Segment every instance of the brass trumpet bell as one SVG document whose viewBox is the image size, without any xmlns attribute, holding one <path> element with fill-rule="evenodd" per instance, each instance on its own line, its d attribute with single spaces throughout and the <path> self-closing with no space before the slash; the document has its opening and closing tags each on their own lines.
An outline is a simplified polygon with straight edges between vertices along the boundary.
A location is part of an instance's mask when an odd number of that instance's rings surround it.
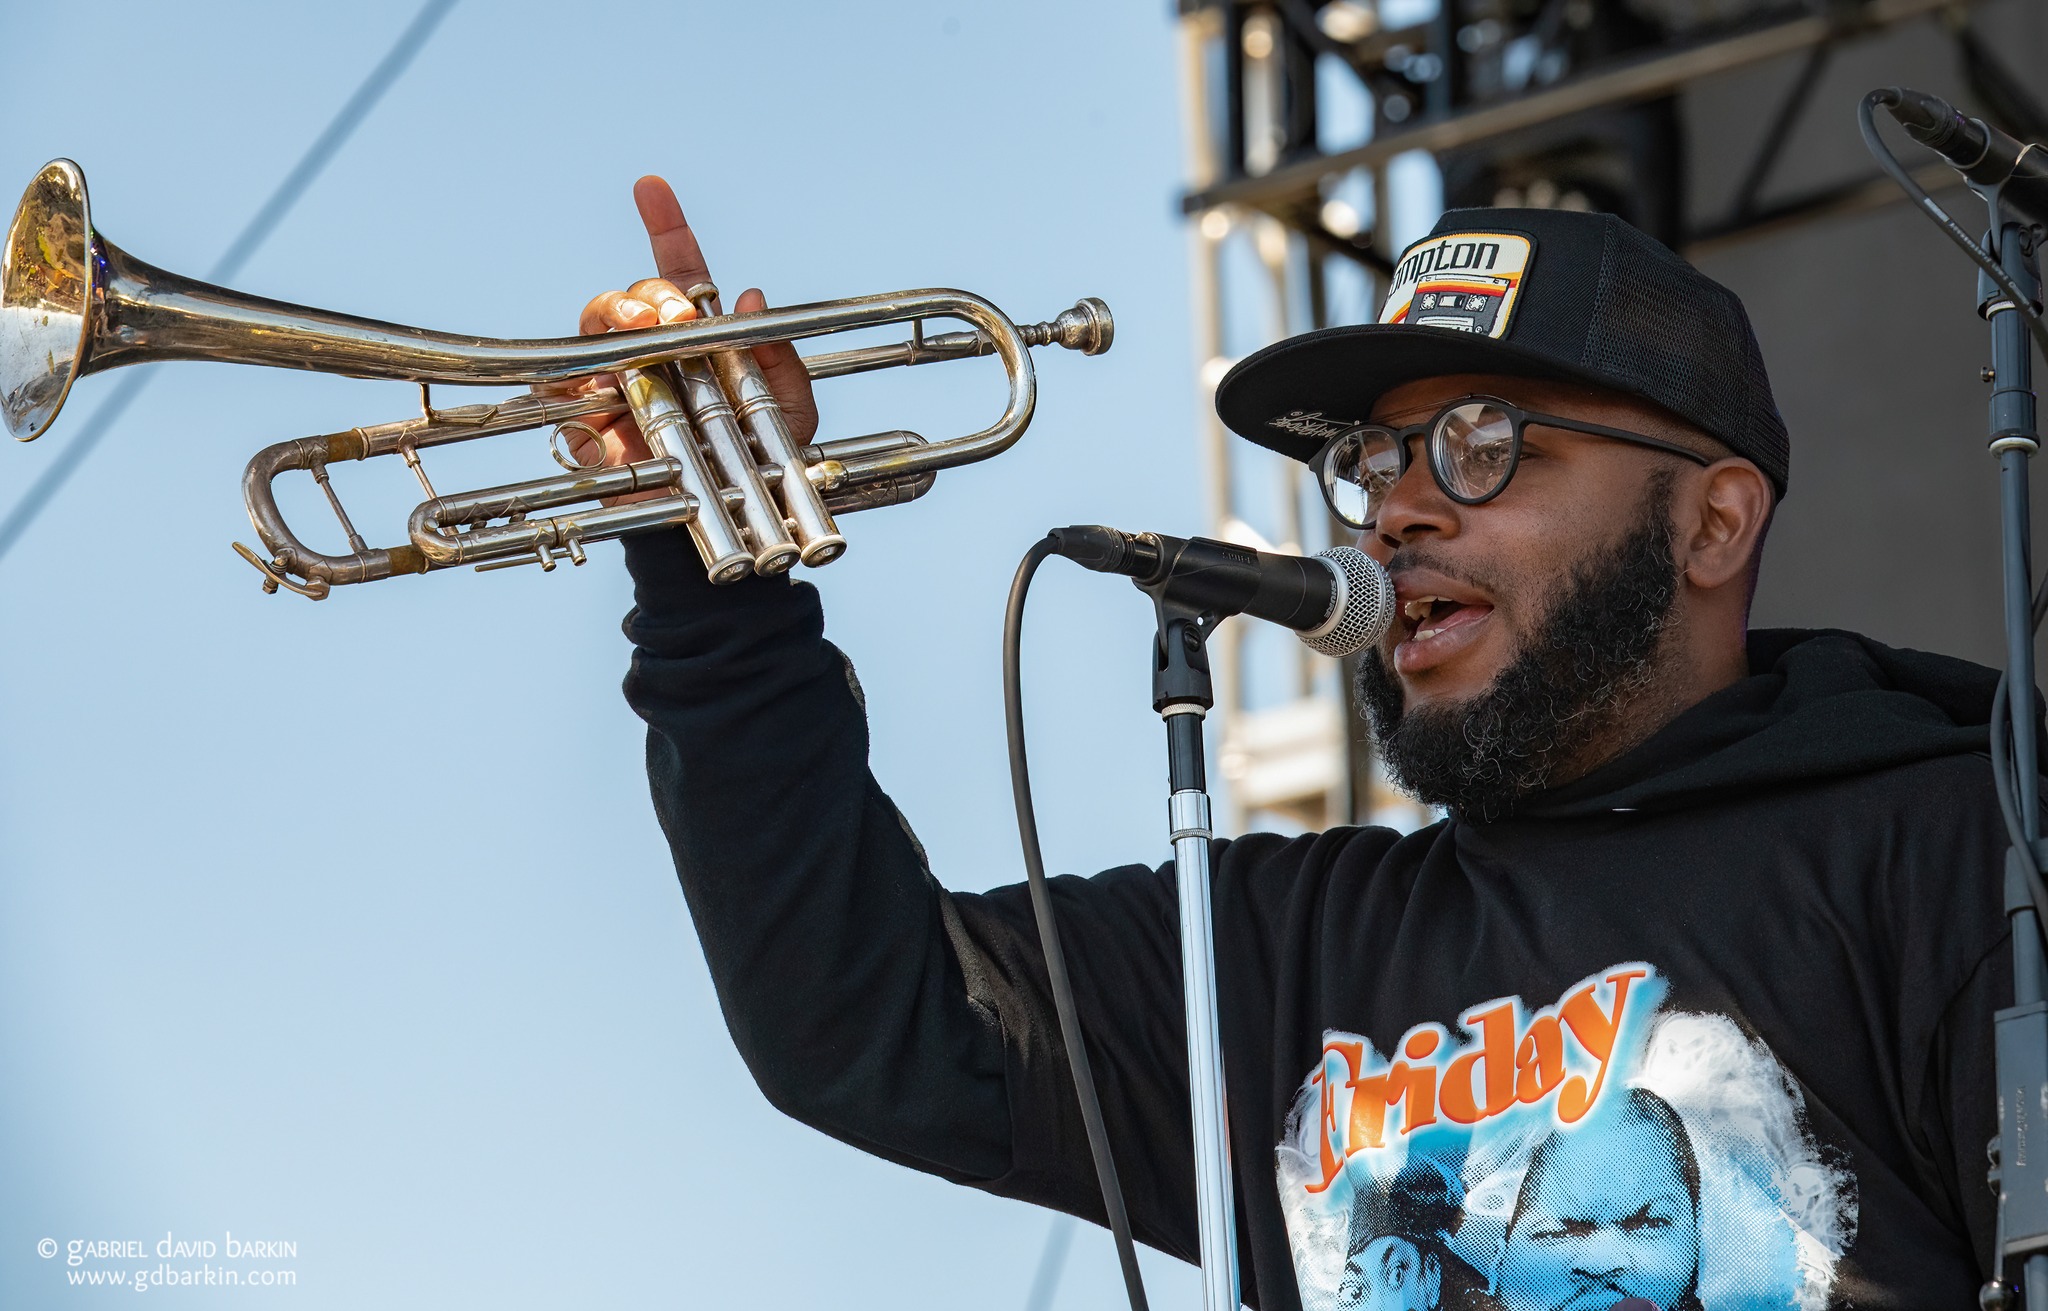
<svg viewBox="0 0 2048 1311">
<path fill-rule="evenodd" d="M 14 438 L 29 442 L 48 430 L 61 409 L 87 349 L 88 319 L 99 266 L 91 257 L 94 244 L 85 179 L 77 165 L 63 158 L 45 165 L 28 187 L 10 225 L 0 259 L 0 413 Z"/>
</svg>

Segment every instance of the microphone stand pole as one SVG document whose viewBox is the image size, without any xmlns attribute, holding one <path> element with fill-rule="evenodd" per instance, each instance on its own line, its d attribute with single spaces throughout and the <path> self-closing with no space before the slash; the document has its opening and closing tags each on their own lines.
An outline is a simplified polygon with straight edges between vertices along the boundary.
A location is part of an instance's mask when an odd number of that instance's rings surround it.
<svg viewBox="0 0 2048 1311">
<path fill-rule="evenodd" d="M 2039 751 L 2036 729 L 2029 490 L 2029 464 L 2039 447 L 2029 334 L 2022 317 L 2004 293 L 1979 271 L 1980 313 L 1990 323 L 1993 345 L 1989 448 L 2000 464 L 2004 608 L 2012 777 L 2023 836 L 2031 851 L 2008 850 L 2003 904 L 2011 924 L 2014 1004 L 1995 1016 L 2000 1135 L 1993 1145 L 1993 1176 L 1999 1195 L 1995 1271 L 1980 1300 L 1986 1308 L 2008 1305 L 2016 1283 L 2029 1311 L 2048 1311 L 2048 1153 L 2026 1151 L 2028 1133 L 2048 1126 L 2048 976 L 2028 872 L 2042 863 Z M 1994 253 L 2007 276 L 2038 306 L 2040 286 L 2033 227 L 2004 219 L 1997 189 L 1976 189 L 1989 202 Z"/>
<path fill-rule="evenodd" d="M 1163 717 L 1168 737 L 1170 795 L 1169 814 L 1178 894 L 1204 1311 L 1239 1311 L 1240 1297 L 1236 1242 L 1237 1232 L 1217 1002 L 1210 880 L 1211 817 L 1204 773 L 1203 716 L 1215 703 L 1205 641 L 1219 620 L 1212 613 L 1194 610 L 1149 588 L 1159 620 L 1154 654 L 1153 707 Z"/>
</svg>

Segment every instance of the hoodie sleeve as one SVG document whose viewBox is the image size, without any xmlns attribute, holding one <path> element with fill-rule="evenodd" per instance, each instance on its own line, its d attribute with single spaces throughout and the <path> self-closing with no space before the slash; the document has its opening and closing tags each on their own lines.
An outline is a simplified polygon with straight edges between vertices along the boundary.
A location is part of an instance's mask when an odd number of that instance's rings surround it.
<svg viewBox="0 0 2048 1311">
<path fill-rule="evenodd" d="M 681 533 L 634 537 L 625 545 L 638 603 L 624 625 L 636 648 L 625 693 L 649 726 L 647 761 L 653 798 L 729 1029 L 761 1089 L 778 1108 L 851 1145 L 919 1170 L 1098 1220 L 1103 1214 L 1025 888 L 1017 885 L 980 896 L 949 893 L 933 879 L 915 836 L 869 772 L 863 698 L 846 659 L 824 639 L 819 594 L 809 585 L 765 578 L 716 589 L 706 582 L 692 544 Z M 1070 968 L 1135 1225 L 1141 1238 L 1176 1254 L 1194 1251 L 1177 928 L 1170 871 L 1133 867 L 1051 882 Z"/>
</svg>

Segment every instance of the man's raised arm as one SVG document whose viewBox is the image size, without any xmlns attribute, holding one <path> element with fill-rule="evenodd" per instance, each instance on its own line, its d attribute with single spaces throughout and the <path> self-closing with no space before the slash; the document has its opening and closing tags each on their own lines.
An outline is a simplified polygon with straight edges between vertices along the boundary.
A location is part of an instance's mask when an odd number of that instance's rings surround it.
<svg viewBox="0 0 2048 1311">
<path fill-rule="evenodd" d="M 817 590 L 783 575 L 713 587 L 689 535 L 675 530 L 626 540 L 637 603 L 625 626 L 636 648 L 626 695 L 649 725 L 648 766 L 653 796 L 731 1033 L 766 1096 L 785 1112 L 868 1152 L 961 1182 L 1099 1219 L 1102 1209 L 1027 896 L 1021 885 L 982 895 L 950 894 L 934 880 L 912 831 L 869 772 L 866 709 L 849 663 L 825 638 Z M 1138 1237 L 1190 1257 L 1195 1245 L 1178 940 L 1170 875 L 1132 866 L 1092 878 L 1053 880 L 1069 963 Z M 709 277 L 697 243 L 665 183 L 644 178 L 635 192 L 663 276 L 594 298 L 582 316 L 586 333 L 693 318 L 677 288 Z M 787 344 L 755 352 L 800 442 L 814 435 L 817 414 L 801 361 Z M 602 429 L 606 462 L 645 458 L 645 445 L 627 415 Z M 750 289 L 736 304 L 742 311 L 766 304 Z"/>
</svg>

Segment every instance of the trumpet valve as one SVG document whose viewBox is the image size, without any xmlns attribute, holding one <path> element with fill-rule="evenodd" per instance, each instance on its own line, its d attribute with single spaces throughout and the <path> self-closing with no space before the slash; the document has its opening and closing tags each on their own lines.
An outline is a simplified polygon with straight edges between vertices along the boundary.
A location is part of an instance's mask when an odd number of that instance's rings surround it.
<svg viewBox="0 0 2048 1311">
<path fill-rule="evenodd" d="M 756 556 L 754 562 L 755 573 L 771 576 L 788 572 L 800 560 L 799 548 L 792 542 L 778 545 Z"/>
</svg>

